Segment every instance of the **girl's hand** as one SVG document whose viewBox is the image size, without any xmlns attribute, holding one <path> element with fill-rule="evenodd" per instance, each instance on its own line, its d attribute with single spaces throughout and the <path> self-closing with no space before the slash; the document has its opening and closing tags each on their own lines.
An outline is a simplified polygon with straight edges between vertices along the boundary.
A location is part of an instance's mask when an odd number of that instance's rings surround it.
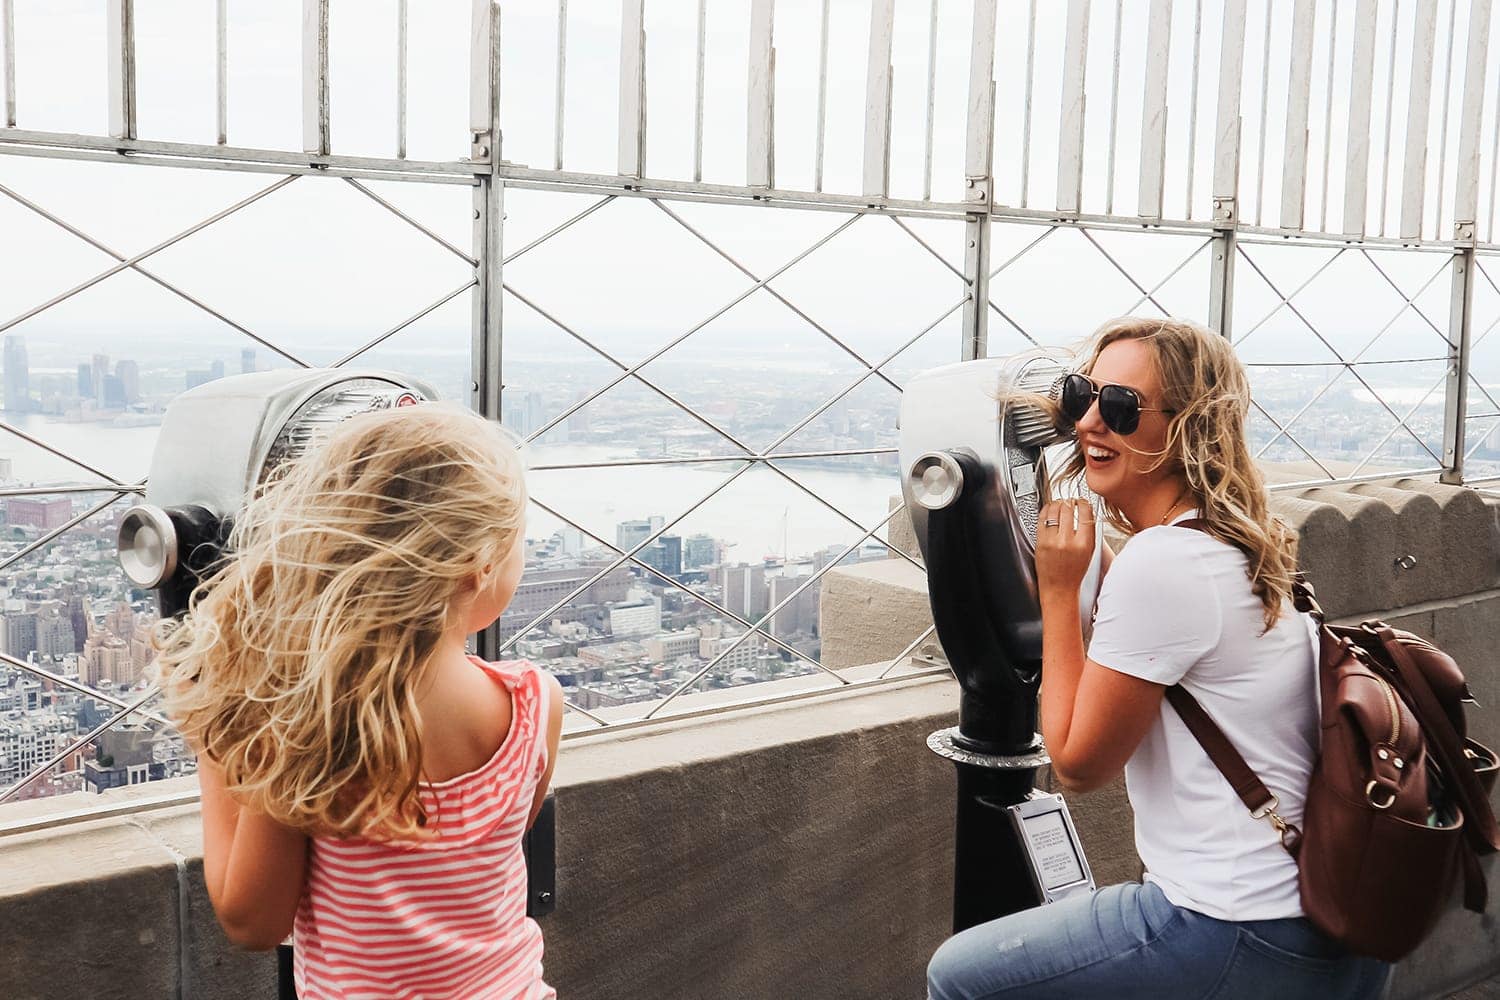
<svg viewBox="0 0 1500 1000">
<path fill-rule="evenodd" d="M 1038 519 L 1036 561 L 1039 589 L 1044 594 L 1051 592 L 1076 596 L 1091 561 L 1095 544 L 1095 519 L 1093 509 L 1085 499 L 1053 500 L 1044 506 Z"/>
</svg>

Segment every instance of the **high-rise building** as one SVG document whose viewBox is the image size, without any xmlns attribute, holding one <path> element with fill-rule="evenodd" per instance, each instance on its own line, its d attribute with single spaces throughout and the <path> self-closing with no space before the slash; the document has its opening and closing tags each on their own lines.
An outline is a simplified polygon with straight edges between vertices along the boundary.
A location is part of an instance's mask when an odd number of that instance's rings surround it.
<svg viewBox="0 0 1500 1000">
<path fill-rule="evenodd" d="M 241 373 L 252 373 L 258 370 L 257 365 L 256 350 L 248 347 L 241 350 L 241 356 L 240 369 Z"/>
<path fill-rule="evenodd" d="M 116 637 L 128 640 L 133 637 L 136 625 L 136 616 L 129 604 L 121 600 L 105 617 L 105 628 Z"/>
<path fill-rule="evenodd" d="M 706 534 L 697 534 L 688 537 L 683 544 L 683 565 L 685 570 L 692 570 L 716 564 L 719 560 L 717 540 Z"/>
<path fill-rule="evenodd" d="M 85 361 L 77 365 L 77 391 L 80 398 L 89 399 L 95 395 L 91 365 Z"/>
<path fill-rule="evenodd" d="M 117 685 L 131 685 L 138 677 L 133 667 L 128 643 L 108 632 L 98 632 L 86 640 L 83 660 L 79 668 L 85 683 L 96 687 L 106 680 Z"/>
<path fill-rule="evenodd" d="M 75 637 L 71 621 L 64 608 L 58 603 L 36 615 L 36 648 L 39 658 L 59 658 L 74 653 Z"/>
<path fill-rule="evenodd" d="M 3 615 L 4 651 L 10 656 L 23 660 L 37 650 L 37 615 L 32 612 L 8 612 Z"/>
<path fill-rule="evenodd" d="M 11 412 L 27 412 L 32 408 L 29 391 L 29 364 L 23 335 L 17 334 L 7 334 L 4 339 L 3 356 L 4 399 L 2 408 Z"/>
<path fill-rule="evenodd" d="M 617 547 L 623 551 L 629 551 L 652 534 L 652 526 L 650 520 L 630 520 L 617 524 Z"/>
<path fill-rule="evenodd" d="M 110 365 L 108 355 L 102 354 L 93 354 L 91 368 L 92 372 L 93 397 L 100 406 L 105 405 L 105 381 L 110 372 Z"/>
<path fill-rule="evenodd" d="M 115 376 L 119 379 L 124 403 L 128 405 L 138 402 L 140 398 L 139 383 L 139 368 L 138 363 L 132 360 L 119 360 L 115 366 Z"/>
<path fill-rule="evenodd" d="M 211 363 L 209 372 L 211 380 L 216 380 L 225 377 L 226 371 L 225 363 L 221 360 L 216 360 Z"/>
<path fill-rule="evenodd" d="M 675 577 L 681 575 L 683 570 L 682 541 L 681 537 L 676 535 L 663 535 L 639 554 L 641 561 L 655 568 L 666 575 Z"/>
<path fill-rule="evenodd" d="M 127 396 L 123 381 L 118 375 L 107 375 L 104 379 L 104 390 L 100 398 L 103 407 L 109 409 L 123 409 L 127 404 Z"/>
<path fill-rule="evenodd" d="M 769 598 L 764 565 L 737 564 L 723 568 L 724 605 L 728 610 L 753 621 L 762 616 L 769 607 Z"/>
<path fill-rule="evenodd" d="M 771 579 L 769 599 L 772 606 L 780 605 L 784 600 L 787 604 L 773 616 L 771 624 L 772 634 L 784 637 L 799 633 L 816 633 L 819 624 L 820 590 L 817 585 L 808 585 L 798 593 L 798 589 L 810 579 L 808 574 L 778 576 Z"/>
</svg>

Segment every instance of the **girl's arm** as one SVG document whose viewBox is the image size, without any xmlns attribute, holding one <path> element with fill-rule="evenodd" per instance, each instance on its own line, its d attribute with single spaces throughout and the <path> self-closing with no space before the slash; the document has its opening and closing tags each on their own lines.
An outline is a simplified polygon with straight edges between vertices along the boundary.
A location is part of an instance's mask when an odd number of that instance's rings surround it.
<svg viewBox="0 0 1500 1000">
<path fill-rule="evenodd" d="M 542 686 L 547 698 L 547 751 L 545 771 L 538 784 L 527 824 L 528 830 L 535 821 L 550 787 L 559 748 L 565 708 L 563 691 L 556 677 L 541 671 L 543 679 Z"/>
<path fill-rule="evenodd" d="M 252 950 L 271 950 L 290 934 L 306 876 L 307 835 L 242 807 L 227 792 L 222 770 L 205 755 L 198 756 L 204 838 L 204 874 L 209 896 L 221 924 L 231 942 Z"/>
</svg>

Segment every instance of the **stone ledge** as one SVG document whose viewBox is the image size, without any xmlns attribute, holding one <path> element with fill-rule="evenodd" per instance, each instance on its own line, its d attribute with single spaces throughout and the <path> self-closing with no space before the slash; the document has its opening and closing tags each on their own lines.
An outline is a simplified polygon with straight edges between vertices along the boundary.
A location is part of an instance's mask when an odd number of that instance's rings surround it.
<svg viewBox="0 0 1500 1000">
<path fill-rule="evenodd" d="M 851 692 L 839 689 L 788 703 L 569 739 L 558 765 L 558 911 L 545 918 L 548 977 L 565 997 L 600 998 L 815 995 L 829 998 L 920 995 L 926 960 L 948 932 L 951 902 L 953 795 L 952 768 L 925 748 L 926 733 L 953 724 L 958 692 L 950 678 L 926 676 Z M 194 806 L 9 836 L 0 842 L 0 921 L 8 930 L 0 962 L 6 996 L 29 1000 L 79 996 L 141 1000 L 269 996 L 275 985 L 274 958 L 230 946 L 217 927 L 202 882 L 200 816 Z"/>
</svg>

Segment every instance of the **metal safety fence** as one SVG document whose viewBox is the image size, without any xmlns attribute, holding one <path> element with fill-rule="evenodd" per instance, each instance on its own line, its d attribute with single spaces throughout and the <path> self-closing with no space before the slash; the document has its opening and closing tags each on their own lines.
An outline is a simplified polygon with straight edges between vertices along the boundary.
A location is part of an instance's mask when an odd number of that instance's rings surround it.
<svg viewBox="0 0 1500 1000">
<path fill-rule="evenodd" d="M 688 663 L 650 665 L 649 697 L 616 704 L 569 690 L 574 734 L 906 677 L 933 630 L 921 630 L 892 658 L 860 672 L 825 664 L 810 636 L 777 628 L 833 571 L 870 550 L 920 570 L 920 558 L 893 541 L 894 417 L 904 379 L 921 366 L 1076 340 L 1105 317 L 1133 313 L 1193 316 L 1232 339 L 1254 377 L 1252 438 L 1282 487 L 1410 474 L 1482 482 L 1500 473 L 1496 211 L 1500 89 L 1491 0 L 1227 0 L 1068 0 L 834 0 L 794 5 L 758 0 L 506 8 L 490 0 L 414 10 L 403 0 L 346 9 L 327 0 L 284 0 L 249 15 L 220 0 L 191 39 L 165 30 L 166 4 L 110 0 L 58 34 L 55 16 L 21 0 L 1 0 L 0 202 L 109 259 L 67 288 L 6 311 L 5 434 L 71 467 L 71 479 L 0 489 L 0 499 L 90 497 L 59 523 L 19 534 L 0 560 L 0 574 L 44 560 L 62 539 L 106 531 L 121 502 L 144 491 L 144 469 L 116 475 L 17 417 L 11 373 L 27 332 L 121 274 L 145 281 L 222 334 L 270 353 L 276 365 L 361 365 L 410 337 L 406 360 L 467 305 L 462 372 L 445 379 L 482 414 L 509 424 L 527 441 L 535 515 L 590 550 L 543 600 L 480 646 L 493 657 L 546 637 L 599 587 L 622 578 L 725 628 Z M 445 284 L 352 343 L 308 345 L 157 263 L 310 186 L 322 200 L 338 191 L 445 262 Z M 661 565 L 658 548 L 753 480 L 838 528 L 820 560 L 799 562 L 761 603 Z M 80 161 L 92 170 L 183 168 L 259 181 L 139 249 L 90 230 L 44 181 L 7 175 L 15 160 Z M 734 371 L 735 316 L 773 309 L 777 335 L 830 361 L 767 430 L 672 369 L 717 350 Z M 122 721 L 167 731 L 148 685 L 101 683 L 93 667 L 72 675 L 9 642 L 2 663 L 41 687 L 97 702 L 89 724 L 31 743 L 25 769 L 0 788 L 0 802 L 42 790 Z M 237 65 L 295 54 L 278 85 L 301 106 L 293 139 L 234 146 Z M 645 530 L 611 538 L 610 507 L 578 506 L 569 482 L 691 468 L 700 490 L 657 494 Z M 198 141 L 152 135 L 141 94 L 163 94 L 163 66 L 207 50 Z M 673 432 L 634 453 L 574 454 L 558 438 L 613 410 L 625 394 Z M 51 115 L 44 62 L 39 46 L 103 43 L 103 82 L 68 115 Z M 349 134 L 382 137 L 383 153 L 336 150 L 337 108 L 357 120 L 374 90 L 338 84 L 355 52 L 378 47 L 394 56 L 377 73 L 390 114 Z M 778 660 L 776 694 L 684 702 L 745 661 L 748 648 Z M 530 336 L 589 384 L 562 397 L 525 386 L 539 376 L 517 349 Z M 880 496 L 849 503 L 807 471 L 862 462 L 886 477 Z M 862 441 L 810 433 L 855 401 L 890 420 Z M 577 310 L 593 281 L 610 274 L 615 316 Z M 918 303 L 871 334 L 868 301 Z M 667 296 L 703 307 L 679 324 Z M 739 366 L 746 379 L 779 377 L 756 361 Z M 627 302 L 618 290 L 635 283 L 654 292 Z M 669 280 L 713 269 L 716 283 Z M 26 729 L 24 693 L 11 729 Z M 51 117 L 97 125 L 53 129 Z M 607 323 L 647 331 L 623 339 Z"/>
</svg>

